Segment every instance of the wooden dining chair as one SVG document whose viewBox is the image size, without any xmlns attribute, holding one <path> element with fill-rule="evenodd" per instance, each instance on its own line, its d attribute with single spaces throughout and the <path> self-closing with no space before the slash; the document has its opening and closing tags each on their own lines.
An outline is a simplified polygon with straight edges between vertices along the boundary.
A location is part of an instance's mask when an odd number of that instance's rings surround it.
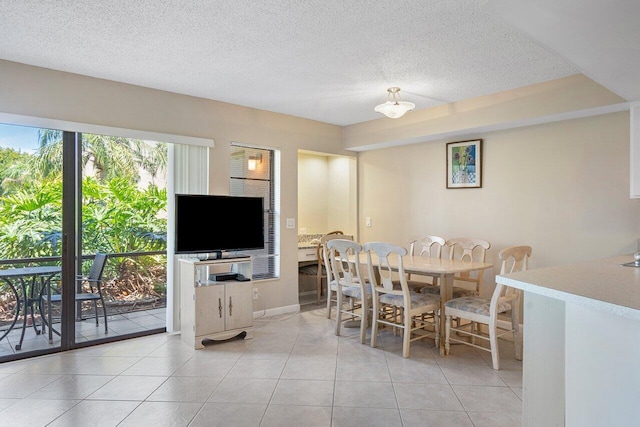
<svg viewBox="0 0 640 427">
<path fill-rule="evenodd" d="M 353 236 L 341 234 L 342 233 L 330 233 L 324 236 L 320 239 L 319 250 L 319 255 L 322 259 L 322 264 L 325 269 L 325 273 L 326 277 L 330 277 L 331 273 L 329 271 L 332 265 L 328 262 L 329 258 L 327 247 L 327 244 L 330 240 L 337 239 L 353 240 Z M 330 319 L 332 307 L 337 304 L 337 294 L 335 289 L 330 286 L 330 280 L 327 279 L 326 293 L 327 313 L 327 318 Z"/>
<path fill-rule="evenodd" d="M 341 231 L 337 230 L 326 234 L 319 239 L 316 248 L 316 264 L 306 265 L 299 268 L 299 274 L 315 276 L 316 281 L 317 299 L 317 304 L 320 304 L 321 298 L 323 291 L 323 281 L 326 281 L 327 275 L 327 271 L 324 259 L 324 253 L 326 246 L 326 241 L 345 234 Z"/>
<path fill-rule="evenodd" d="M 445 327 L 445 353 L 449 355 L 451 342 L 466 344 L 491 353 L 493 369 L 499 370 L 500 364 L 498 344 L 498 338 L 509 333 L 513 334 L 516 359 L 522 361 L 522 337 L 519 322 L 519 310 L 521 295 L 521 291 L 498 283 L 490 299 L 477 296 L 471 296 L 451 299 L 444 304 L 446 322 Z M 499 258 L 502 262 L 500 275 L 526 270 L 532 250 L 531 246 L 514 246 L 503 249 L 499 254 Z M 452 326 L 452 320 L 454 316 L 460 319 L 466 319 L 471 323 L 460 324 L 456 327 Z M 489 348 L 476 344 L 476 338 L 489 342 Z M 499 319 L 499 315 L 511 314 L 509 320 Z M 483 333 L 478 324 L 486 325 L 488 333 Z M 456 331 L 456 337 L 451 333 Z"/>
<path fill-rule="evenodd" d="M 455 238 L 447 241 L 446 245 L 449 249 L 449 259 L 458 259 L 463 261 L 476 262 L 485 262 L 486 252 L 491 246 L 489 242 L 485 240 L 474 238 Z M 456 286 L 454 286 L 454 297 L 465 296 L 479 295 L 481 288 L 483 277 L 483 271 L 477 271 L 473 272 L 466 272 L 455 274 L 454 282 L 463 282 L 473 284 L 473 289 L 469 289 L 465 287 L 457 287 L 457 296 L 456 293 Z"/>
<path fill-rule="evenodd" d="M 363 249 L 366 253 L 367 261 L 368 277 L 371 282 L 373 311 L 372 318 L 371 347 L 377 347 L 378 326 L 397 328 L 401 329 L 403 334 L 403 357 L 408 358 L 410 354 L 410 343 L 417 340 L 428 338 L 435 339 L 436 347 L 439 346 L 440 335 L 439 330 L 439 319 L 440 299 L 439 295 L 418 293 L 410 290 L 406 280 L 402 259 L 407 253 L 406 248 L 383 242 L 370 242 L 364 244 Z M 394 286 L 394 278 L 397 274 L 400 289 Z M 374 254 L 377 260 L 374 265 Z"/>
<path fill-rule="evenodd" d="M 369 321 L 369 312 L 371 308 L 371 285 L 361 274 L 360 255 L 362 248 L 359 243 L 346 239 L 333 239 L 328 241 L 325 262 L 328 267 L 327 271 L 328 277 L 328 287 L 336 296 L 336 324 L 335 335 L 340 336 L 342 322 L 360 319 L 360 333 L 361 343 L 365 343 L 367 329 Z"/>
<path fill-rule="evenodd" d="M 428 256 L 431 258 L 440 258 L 442 254 L 442 249 L 445 245 L 449 247 L 449 258 L 454 259 L 457 255 L 457 259 L 484 261 L 486 254 L 485 246 L 490 247 L 489 242 L 478 244 L 479 239 L 452 239 L 448 241 L 436 236 L 426 236 L 426 245 L 422 244 L 421 256 Z M 423 293 L 440 294 L 440 288 L 438 282 L 438 278 L 434 277 L 432 282 L 426 284 L 409 279 L 409 286 Z M 482 272 L 477 272 L 472 276 L 469 272 L 456 274 L 455 280 L 477 283 L 482 277 Z M 454 286 L 452 290 L 452 298 L 476 295 L 476 291 L 459 286 Z M 478 248 L 475 254 L 473 250 L 476 246 Z M 460 251 L 456 254 L 456 248 Z M 470 251 L 465 250 L 471 247 Z M 410 246 L 410 251 L 414 249 Z M 427 246 L 429 250 L 425 250 Z M 455 247 L 460 245 L 460 248 Z"/>
<path fill-rule="evenodd" d="M 428 258 L 441 258 L 442 250 L 446 243 L 446 239 L 438 236 L 430 235 L 417 239 L 410 240 L 408 254 L 412 256 L 417 255 Z"/>
<path fill-rule="evenodd" d="M 416 239 L 409 240 L 409 246 L 408 255 L 413 256 L 419 256 L 428 259 L 440 259 L 442 254 L 442 248 L 446 245 L 446 240 L 438 236 L 431 235 Z M 426 278 L 431 281 L 413 280 L 410 272 L 407 275 L 407 282 L 411 290 L 417 291 L 421 291 L 422 288 L 429 287 L 433 289 L 430 293 L 439 294 L 438 277 L 421 276 Z"/>
</svg>

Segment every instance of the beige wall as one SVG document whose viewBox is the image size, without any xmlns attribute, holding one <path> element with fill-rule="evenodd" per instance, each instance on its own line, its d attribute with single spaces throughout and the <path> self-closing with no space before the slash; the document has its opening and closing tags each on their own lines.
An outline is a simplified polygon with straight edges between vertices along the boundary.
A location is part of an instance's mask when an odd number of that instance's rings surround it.
<svg viewBox="0 0 640 427">
<path fill-rule="evenodd" d="M 300 152 L 298 156 L 298 225 L 299 229 L 306 229 L 306 234 L 320 234 L 325 233 L 329 230 L 328 221 L 328 208 L 329 178 L 328 157 L 324 156 Z"/>
<path fill-rule="evenodd" d="M 493 244 L 487 259 L 497 265 L 497 253 L 504 247 L 522 244 L 533 246 L 532 268 L 634 252 L 639 236 L 640 201 L 629 199 L 629 112 L 621 112 L 599 116 L 476 135 L 483 140 L 483 189 L 446 189 L 445 175 L 446 141 L 430 142 L 364 152 L 359 157 L 359 179 L 360 241 L 383 240 L 405 245 L 411 236 L 433 234 L 447 238 L 460 237 L 475 237 L 488 240 Z M 372 227 L 363 227 L 366 215 L 372 217 Z M 492 283 L 490 273 L 484 277 Z"/>
<path fill-rule="evenodd" d="M 305 229 L 307 234 L 322 234 L 336 230 L 340 230 L 348 234 L 355 235 L 357 231 L 357 163 L 356 158 L 315 153 L 300 152 L 298 159 L 298 211 L 299 229 Z"/>
<path fill-rule="evenodd" d="M 210 152 L 210 194 L 229 194 L 230 145 L 232 141 L 274 148 L 281 150 L 281 279 L 257 284 L 261 296 L 254 308 L 258 310 L 298 305 L 297 268 L 297 229 L 285 229 L 285 218 L 297 218 L 297 172 L 298 148 L 350 156 L 356 155 L 342 149 L 342 128 L 314 121 L 193 97 L 61 72 L 0 60 L 0 113 L 4 113 L 144 131 L 213 139 L 216 146 Z"/>
<path fill-rule="evenodd" d="M 339 230 L 351 235 L 357 236 L 357 161 L 352 158 L 337 156 L 330 156 L 328 161 L 329 181 L 328 231 Z"/>
</svg>

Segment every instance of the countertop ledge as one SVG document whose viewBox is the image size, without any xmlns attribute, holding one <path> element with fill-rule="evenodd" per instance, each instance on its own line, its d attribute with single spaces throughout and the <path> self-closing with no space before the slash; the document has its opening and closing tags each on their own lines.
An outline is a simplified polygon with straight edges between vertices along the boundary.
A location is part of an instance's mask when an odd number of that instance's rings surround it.
<svg viewBox="0 0 640 427">
<path fill-rule="evenodd" d="M 496 281 L 503 284 L 529 292 L 584 306 L 631 319 L 640 320 L 640 268 L 624 266 L 620 265 L 634 260 L 632 255 L 624 255 L 615 257 L 550 267 L 529 270 L 522 272 L 496 276 Z"/>
</svg>

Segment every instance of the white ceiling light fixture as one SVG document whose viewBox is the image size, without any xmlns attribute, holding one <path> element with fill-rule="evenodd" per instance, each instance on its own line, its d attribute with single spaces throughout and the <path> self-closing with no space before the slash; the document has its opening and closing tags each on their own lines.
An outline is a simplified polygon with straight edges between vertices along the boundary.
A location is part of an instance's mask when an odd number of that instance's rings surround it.
<svg viewBox="0 0 640 427">
<path fill-rule="evenodd" d="M 399 94 L 401 88 L 397 87 L 392 87 L 387 89 L 388 94 L 386 102 L 375 107 L 374 111 L 394 119 L 399 118 L 409 111 L 411 111 L 415 108 L 415 104 L 410 102 L 402 101 Z"/>
</svg>

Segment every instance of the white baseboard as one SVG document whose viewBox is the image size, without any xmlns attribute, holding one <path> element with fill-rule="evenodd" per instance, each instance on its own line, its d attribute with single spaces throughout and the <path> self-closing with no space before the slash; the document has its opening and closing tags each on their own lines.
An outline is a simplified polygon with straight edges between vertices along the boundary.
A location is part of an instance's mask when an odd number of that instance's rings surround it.
<svg viewBox="0 0 640 427">
<path fill-rule="evenodd" d="M 255 312 L 253 314 L 254 319 L 263 317 L 267 317 L 285 314 L 295 313 L 300 311 L 300 304 L 295 304 L 293 305 L 273 308 Z"/>
</svg>

